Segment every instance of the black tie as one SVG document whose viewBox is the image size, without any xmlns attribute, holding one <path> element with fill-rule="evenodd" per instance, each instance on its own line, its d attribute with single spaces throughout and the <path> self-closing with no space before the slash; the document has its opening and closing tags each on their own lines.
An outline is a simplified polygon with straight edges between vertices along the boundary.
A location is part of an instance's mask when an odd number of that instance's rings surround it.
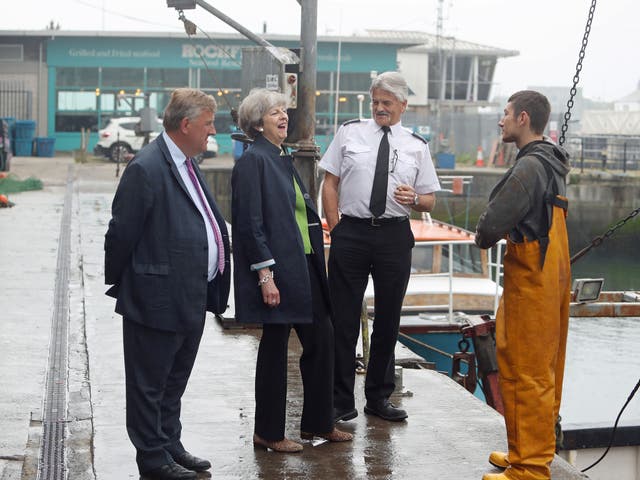
<svg viewBox="0 0 640 480">
<path fill-rule="evenodd" d="M 384 212 L 386 208 L 387 189 L 389 164 L 389 150 L 388 133 L 391 127 L 383 126 L 382 129 L 384 133 L 379 145 L 375 172 L 371 194 L 369 208 L 374 217 L 380 217 Z"/>
</svg>

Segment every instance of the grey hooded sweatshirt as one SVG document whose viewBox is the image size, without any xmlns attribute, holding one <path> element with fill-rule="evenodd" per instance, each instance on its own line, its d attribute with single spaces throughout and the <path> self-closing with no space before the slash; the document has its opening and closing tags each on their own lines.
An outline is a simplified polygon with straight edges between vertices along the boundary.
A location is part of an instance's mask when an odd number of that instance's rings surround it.
<svg viewBox="0 0 640 480">
<path fill-rule="evenodd" d="M 553 181 L 550 187 L 547 171 L 542 163 L 546 161 L 551 168 L 557 189 L 557 195 L 566 196 L 566 176 L 570 169 L 567 151 L 545 140 L 531 142 L 524 146 L 517 155 L 515 164 L 506 173 L 490 194 L 489 203 L 484 213 L 480 216 L 476 230 L 476 244 L 482 248 L 490 248 L 507 235 L 513 242 L 522 242 L 525 238 L 531 241 L 546 236 L 549 226 L 548 222 L 552 217 L 552 206 L 545 202 L 545 193 L 553 188 Z"/>
</svg>

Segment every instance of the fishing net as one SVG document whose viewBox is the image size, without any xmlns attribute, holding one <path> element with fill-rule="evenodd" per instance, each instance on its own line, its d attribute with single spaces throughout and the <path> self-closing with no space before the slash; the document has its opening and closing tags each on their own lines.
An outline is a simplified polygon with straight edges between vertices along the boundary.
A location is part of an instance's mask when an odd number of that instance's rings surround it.
<svg viewBox="0 0 640 480">
<path fill-rule="evenodd" d="M 34 177 L 30 177 L 24 180 L 19 179 L 15 174 L 10 174 L 0 179 L 0 194 L 7 194 L 33 190 L 41 190 L 43 187 L 42 181 Z"/>
</svg>

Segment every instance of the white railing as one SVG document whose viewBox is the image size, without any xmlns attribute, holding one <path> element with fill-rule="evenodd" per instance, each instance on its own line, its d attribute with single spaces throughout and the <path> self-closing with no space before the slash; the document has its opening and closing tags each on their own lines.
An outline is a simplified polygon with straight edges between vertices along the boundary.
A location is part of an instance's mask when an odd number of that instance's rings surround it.
<svg viewBox="0 0 640 480">
<path fill-rule="evenodd" d="M 478 248 L 472 240 L 456 240 L 452 241 L 440 241 L 416 242 L 416 248 L 421 245 L 436 246 L 445 246 L 449 248 L 448 263 L 448 272 L 426 273 L 420 273 L 412 274 L 412 277 L 426 277 L 430 278 L 445 277 L 448 279 L 448 304 L 412 305 L 402 307 L 403 312 L 410 312 L 414 313 L 425 312 L 446 311 L 450 323 L 453 323 L 454 315 L 454 290 L 453 286 L 454 274 L 454 245 L 468 245 L 474 248 Z M 500 281 L 503 275 L 501 262 L 503 246 L 506 242 L 502 240 L 493 247 L 487 251 L 487 278 L 495 283 L 495 292 L 493 302 L 493 313 L 495 317 L 499 303 L 500 295 Z M 372 305 L 367 308 L 368 313 L 373 314 L 375 309 Z M 492 260 L 494 248 L 496 261 Z"/>
</svg>

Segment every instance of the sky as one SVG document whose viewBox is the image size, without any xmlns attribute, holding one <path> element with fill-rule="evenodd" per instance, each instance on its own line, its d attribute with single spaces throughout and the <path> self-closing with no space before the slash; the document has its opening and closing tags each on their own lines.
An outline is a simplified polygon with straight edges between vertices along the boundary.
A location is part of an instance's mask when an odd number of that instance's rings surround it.
<svg viewBox="0 0 640 480">
<path fill-rule="evenodd" d="M 500 48 L 520 51 L 520 56 L 499 60 L 494 79 L 493 96 L 507 96 L 514 91 L 533 86 L 557 86 L 571 88 L 591 0 L 318 0 L 318 35 L 350 35 L 369 29 L 413 30 L 435 34 L 437 30 L 438 5 L 441 1 L 443 35 Z M 0 16 L 0 30 L 41 30 L 52 21 L 64 30 L 115 31 L 183 31 L 175 10 L 166 6 L 166 0 L 20 0 L 11 8 L 5 8 Z M 636 34 L 640 13 L 640 0 L 608 0 L 597 3 L 580 79 L 583 95 L 593 100 L 612 101 L 632 93 L 640 85 L 640 51 Z M 300 7 L 297 0 L 207 0 L 211 5 L 253 32 L 262 32 L 265 23 L 268 33 L 300 35 Z M 185 10 L 186 16 L 206 32 L 233 32 L 232 28 L 198 6 L 193 10 Z"/>
</svg>

